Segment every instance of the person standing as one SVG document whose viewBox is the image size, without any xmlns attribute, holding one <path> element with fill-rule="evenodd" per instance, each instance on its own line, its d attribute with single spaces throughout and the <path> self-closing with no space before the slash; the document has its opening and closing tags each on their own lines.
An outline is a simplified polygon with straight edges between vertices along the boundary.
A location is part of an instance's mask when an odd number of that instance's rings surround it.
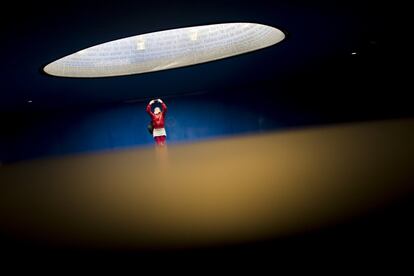
<svg viewBox="0 0 414 276">
<path fill-rule="evenodd" d="M 155 100 L 151 100 L 147 106 L 146 110 L 148 114 L 149 114 L 151 118 L 152 128 L 152 134 L 154 138 L 155 143 L 158 145 L 162 146 L 166 144 L 166 137 L 165 122 L 165 118 L 167 110 L 167 107 L 165 103 L 160 99 L 153 99 Z M 158 107 L 154 107 L 154 112 L 152 112 L 152 105 L 156 102 L 157 102 L 161 104 L 162 110 Z"/>
</svg>

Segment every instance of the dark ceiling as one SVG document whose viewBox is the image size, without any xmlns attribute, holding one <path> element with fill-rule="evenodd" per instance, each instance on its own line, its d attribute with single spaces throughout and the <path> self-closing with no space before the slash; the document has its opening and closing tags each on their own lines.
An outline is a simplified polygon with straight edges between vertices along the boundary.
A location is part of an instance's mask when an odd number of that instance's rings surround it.
<svg viewBox="0 0 414 276">
<path fill-rule="evenodd" d="M 23 111 L 27 109 L 44 110 L 108 103 L 145 100 L 149 97 L 232 89 L 242 86 L 265 84 L 277 89 L 278 84 L 307 74 L 310 80 L 314 74 L 328 74 L 326 80 L 332 79 L 331 73 L 358 72 L 360 80 L 367 76 L 372 80 L 386 76 L 383 69 L 387 68 L 387 74 L 396 72 L 388 68 L 394 64 L 395 51 L 391 56 L 390 51 L 394 49 L 391 33 L 396 29 L 387 16 L 394 13 L 392 7 L 373 1 L 289 1 L 214 1 L 84 1 L 74 0 L 69 2 L 55 1 L 51 2 L 11 3 L 7 11 L 10 17 L 1 19 L 2 34 L 1 38 L 2 60 L 0 103 L 0 112 Z M 107 78 L 83 79 L 52 77 L 42 73 L 42 67 L 50 62 L 84 48 L 123 37 L 167 29 L 225 22 L 255 22 L 278 27 L 287 34 L 287 38 L 280 43 L 262 50 L 221 60 L 198 65 L 144 74 Z M 305 86 L 297 86 L 305 94 L 309 93 Z"/>
</svg>

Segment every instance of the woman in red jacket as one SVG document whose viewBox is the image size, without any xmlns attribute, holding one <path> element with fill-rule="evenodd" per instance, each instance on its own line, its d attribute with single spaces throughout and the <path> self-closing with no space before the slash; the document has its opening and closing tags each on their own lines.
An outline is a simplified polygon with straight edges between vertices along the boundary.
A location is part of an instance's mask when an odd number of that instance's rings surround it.
<svg viewBox="0 0 414 276">
<path fill-rule="evenodd" d="M 152 134 L 157 145 L 164 145 L 166 141 L 165 120 L 166 110 L 167 112 L 167 107 L 165 103 L 160 99 L 155 99 L 157 100 L 151 100 L 147 106 L 146 110 L 149 115 L 150 115 L 153 128 Z M 151 110 L 151 105 L 155 103 L 156 102 L 157 102 L 161 103 L 162 109 L 162 110 L 158 107 L 155 108 L 153 113 Z"/>
</svg>

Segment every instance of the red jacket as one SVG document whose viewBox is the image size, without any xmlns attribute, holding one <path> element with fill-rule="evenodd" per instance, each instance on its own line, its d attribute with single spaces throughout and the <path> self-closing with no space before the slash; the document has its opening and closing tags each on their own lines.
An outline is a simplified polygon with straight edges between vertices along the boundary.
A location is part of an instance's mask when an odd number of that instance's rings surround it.
<svg viewBox="0 0 414 276">
<path fill-rule="evenodd" d="M 152 105 L 148 104 L 146 110 L 149 115 L 150 115 L 153 125 L 154 128 L 164 128 L 165 126 L 165 116 L 167 111 L 167 107 L 165 103 L 162 103 L 162 110 L 160 113 L 156 114 L 154 114 L 151 110 L 151 106 Z"/>
</svg>

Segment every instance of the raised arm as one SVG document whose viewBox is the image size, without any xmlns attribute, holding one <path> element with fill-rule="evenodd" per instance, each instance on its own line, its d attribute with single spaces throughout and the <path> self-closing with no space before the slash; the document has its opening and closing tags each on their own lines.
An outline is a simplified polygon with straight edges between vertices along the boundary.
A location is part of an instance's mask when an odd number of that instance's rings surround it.
<svg viewBox="0 0 414 276">
<path fill-rule="evenodd" d="M 158 102 L 161 103 L 162 109 L 162 111 L 164 114 L 165 115 L 168 109 L 167 110 L 167 106 L 161 99 L 157 99 Z"/>
<path fill-rule="evenodd" d="M 156 100 L 151 100 L 147 106 L 146 108 L 146 112 L 151 116 L 154 116 L 154 114 L 151 110 L 151 106 L 155 101 Z"/>
</svg>

